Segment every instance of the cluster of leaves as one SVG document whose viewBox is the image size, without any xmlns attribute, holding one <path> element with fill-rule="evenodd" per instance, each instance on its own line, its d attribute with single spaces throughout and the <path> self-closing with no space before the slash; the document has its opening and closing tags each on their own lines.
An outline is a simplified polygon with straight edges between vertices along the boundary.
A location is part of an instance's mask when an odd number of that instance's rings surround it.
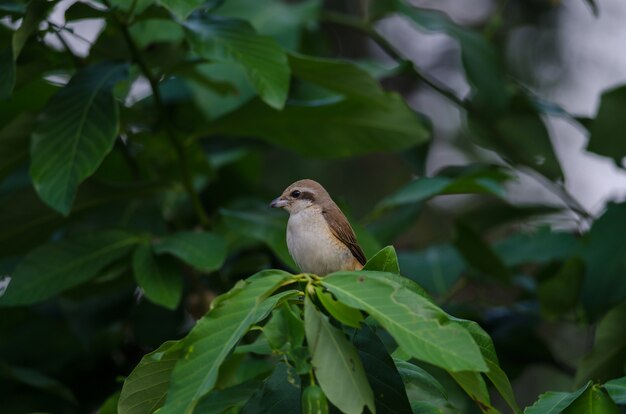
<svg viewBox="0 0 626 414">
<path fill-rule="evenodd" d="M 511 382 L 529 364 L 546 364 L 568 373 L 576 392 L 545 392 L 525 413 L 615 413 L 626 401 L 626 348 L 625 265 L 621 255 L 626 242 L 626 204 L 611 204 L 595 222 L 563 189 L 564 176 L 544 122 L 548 116 L 564 116 L 590 131 L 588 150 L 621 163 L 626 147 L 613 134 L 621 128 L 626 99 L 624 86 L 605 93 L 595 119 L 580 120 L 533 95 L 510 78 L 498 49 L 481 34 L 457 25 L 440 12 L 413 7 L 401 0 L 371 1 L 360 16 L 329 11 L 319 0 L 293 2 L 246 0 L 111 0 L 75 2 L 4 0 L 0 6 L 6 16 L 0 26 L 0 296 L 0 375 L 9 385 L 0 389 L 3 410 L 16 413 L 33 411 L 127 413 L 293 412 L 303 402 L 303 411 L 382 412 L 520 412 Z M 476 164 L 444 168 L 434 176 L 420 178 L 385 196 L 355 231 L 370 261 L 363 272 L 341 272 L 322 278 L 266 268 L 297 270 L 285 247 L 285 217 L 269 212 L 264 204 L 287 184 L 307 156 L 331 160 L 382 152 L 405 162 L 413 174 L 423 175 L 431 136 L 426 118 L 410 109 L 400 94 L 382 89 L 380 79 L 406 76 L 430 86 L 462 110 L 471 142 L 497 153 L 501 165 Z M 471 94 L 463 99 L 433 80 L 376 30 L 376 23 L 391 16 L 404 18 L 420 30 L 443 33 L 458 43 Z M 450 218 L 421 251 L 412 243 L 398 251 L 380 246 L 404 239 L 424 217 L 440 219 L 428 201 L 435 196 L 473 194 L 480 204 Z M 535 329 L 547 321 L 596 327 L 594 346 L 581 361 L 564 362 Z M 353 30 L 375 42 L 399 64 L 390 70 L 361 60 L 332 59 L 327 25 Z M 536 175 L 564 200 L 565 207 L 512 205 L 506 201 L 506 186 L 521 171 Z M 589 229 L 585 234 L 541 228 L 528 234 L 511 225 L 563 210 L 577 214 Z M 102 27 L 93 44 L 74 31 L 73 24 L 87 20 Z M 62 25 L 53 16 L 65 12 Z M 115 378 L 128 375 L 122 385 Z"/>
</svg>

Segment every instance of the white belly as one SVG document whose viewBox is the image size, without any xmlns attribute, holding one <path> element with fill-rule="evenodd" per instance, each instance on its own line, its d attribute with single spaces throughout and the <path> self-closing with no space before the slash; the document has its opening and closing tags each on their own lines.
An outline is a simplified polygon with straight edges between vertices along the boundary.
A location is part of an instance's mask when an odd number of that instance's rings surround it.
<svg viewBox="0 0 626 414">
<path fill-rule="evenodd" d="M 287 243 L 290 254 L 302 272 L 323 275 L 347 268 L 354 260 L 350 251 L 347 247 L 333 236 L 322 214 L 311 207 L 290 216 L 287 228 Z"/>
</svg>

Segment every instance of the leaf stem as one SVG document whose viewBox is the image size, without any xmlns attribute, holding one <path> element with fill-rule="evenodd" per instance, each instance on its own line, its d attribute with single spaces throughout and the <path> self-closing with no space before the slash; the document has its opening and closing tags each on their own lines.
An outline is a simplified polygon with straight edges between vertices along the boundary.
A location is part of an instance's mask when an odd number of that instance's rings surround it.
<svg viewBox="0 0 626 414">
<path fill-rule="evenodd" d="M 184 147 L 175 132 L 171 123 L 159 89 L 158 81 L 152 74 L 149 68 L 143 59 L 137 46 L 131 36 L 126 23 L 122 23 L 113 12 L 113 18 L 118 25 L 133 58 L 148 81 L 152 92 L 157 110 L 161 115 L 161 119 L 163 123 L 167 137 L 174 149 L 176 153 L 181 171 L 183 185 L 190 197 L 196 214 L 201 224 L 206 227 L 210 225 L 210 220 L 202 204 L 198 194 L 193 187 L 192 177 L 189 169 Z M 110 8 L 109 2 L 105 0 L 105 4 Z"/>
</svg>

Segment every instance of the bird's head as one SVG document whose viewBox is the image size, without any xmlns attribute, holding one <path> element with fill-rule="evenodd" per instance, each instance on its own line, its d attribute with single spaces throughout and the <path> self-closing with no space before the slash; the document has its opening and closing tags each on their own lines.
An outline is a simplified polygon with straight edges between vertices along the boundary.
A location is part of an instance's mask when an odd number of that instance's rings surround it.
<svg viewBox="0 0 626 414">
<path fill-rule="evenodd" d="M 285 189 L 281 196 L 275 199 L 270 203 L 270 207 L 277 208 L 283 208 L 291 214 L 295 214 L 305 209 L 315 205 L 320 205 L 331 198 L 326 191 L 318 182 L 308 179 L 303 179 L 295 182 Z"/>
</svg>

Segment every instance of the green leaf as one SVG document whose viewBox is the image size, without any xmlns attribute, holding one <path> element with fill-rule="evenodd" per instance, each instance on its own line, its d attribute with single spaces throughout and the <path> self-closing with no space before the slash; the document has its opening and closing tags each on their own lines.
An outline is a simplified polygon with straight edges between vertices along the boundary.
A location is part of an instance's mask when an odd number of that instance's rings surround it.
<svg viewBox="0 0 626 414">
<path fill-rule="evenodd" d="M 293 293 L 288 291 L 277 295 L 267 297 L 292 276 L 287 273 L 275 270 L 259 272 L 221 297 L 214 300 L 212 308 L 196 325 L 183 341 L 185 357 L 178 362 L 173 372 L 166 402 L 160 412 L 161 414 L 174 413 L 191 413 L 202 397 L 214 387 L 217 379 L 219 367 L 251 325 L 265 318 L 269 313 L 283 298 Z"/>
<path fill-rule="evenodd" d="M 146 19 L 135 22 L 130 28 L 129 32 L 139 47 L 143 48 L 153 43 L 164 42 L 180 43 L 184 38 L 184 32 L 179 23 L 166 19 Z"/>
<path fill-rule="evenodd" d="M 459 278 L 466 265 L 463 259 L 456 249 L 451 246 L 452 245 L 441 245 L 431 246 L 426 249 L 415 252 L 400 252 L 399 257 L 399 261 L 405 275 L 422 286 L 429 292 L 433 294 L 442 295 L 446 293 Z"/>
<path fill-rule="evenodd" d="M 359 310 L 350 307 L 338 301 L 329 293 L 324 291 L 319 287 L 314 288 L 321 303 L 333 318 L 346 325 L 355 328 L 359 328 L 363 320 L 363 316 Z"/>
<path fill-rule="evenodd" d="M 626 154 L 626 142 L 621 139 L 616 139 L 615 132 L 626 128 L 626 121 L 622 115 L 626 109 L 626 85 L 603 92 L 599 109 L 589 129 L 590 136 L 586 150 L 612 158 L 618 166 L 622 166 L 621 162 Z"/>
<path fill-rule="evenodd" d="M 261 2 L 254 0 L 230 0 L 225 2 L 213 13 L 220 16 L 243 19 L 249 22 L 259 34 L 269 36 L 273 38 L 287 50 L 299 50 L 303 30 L 316 25 L 321 6 L 321 0 L 307 0 L 295 3 L 285 3 L 279 0 L 268 0 Z"/>
<path fill-rule="evenodd" d="M 513 411 L 515 413 L 519 413 L 520 409 L 517 404 L 511 384 L 506 374 L 502 369 L 499 364 L 494 344 L 490 337 L 476 322 L 464 320 L 456 320 L 456 322 L 462 325 L 470 334 L 480 349 L 482 355 L 489 369 L 485 374 L 490 380 L 505 401 Z"/>
<path fill-rule="evenodd" d="M 106 399 L 104 403 L 100 407 L 97 414 L 118 414 L 118 408 L 119 400 L 121 392 L 120 391 L 116 391 Z"/>
<path fill-rule="evenodd" d="M 285 264 L 292 269 L 297 269 L 296 265 L 289 253 L 286 242 L 286 215 L 281 219 L 279 215 L 263 214 L 259 212 L 249 211 L 241 211 L 221 209 L 220 214 L 229 228 L 241 235 L 255 239 L 268 245 L 279 258 Z"/>
<path fill-rule="evenodd" d="M 218 390 L 214 390 L 201 399 L 193 413 L 196 414 L 211 414 L 228 412 L 228 410 L 234 410 L 243 407 L 252 396 L 254 392 L 258 390 L 262 385 L 261 381 L 255 379 L 226 388 Z"/>
<path fill-rule="evenodd" d="M 563 173 L 552 145 L 548 131 L 541 117 L 524 96 L 519 96 L 507 112 L 498 117 L 491 115 L 480 115 L 476 113 L 469 113 L 468 124 L 474 143 L 497 152 L 503 158 L 514 165 L 519 165 L 531 168 L 552 180 L 563 179 Z"/>
<path fill-rule="evenodd" d="M 604 385 L 605 390 L 606 390 L 615 403 L 622 405 L 626 405 L 626 376 L 621 378 L 616 379 L 606 382 Z"/>
<path fill-rule="evenodd" d="M 388 93 L 385 107 L 352 99 L 316 105 L 288 105 L 281 111 L 277 111 L 255 100 L 236 111 L 216 121 L 208 126 L 209 132 L 229 135 L 258 137 L 278 146 L 296 151 L 302 155 L 329 158 L 346 157 L 382 151 L 399 151 L 428 141 L 428 133 L 421 118 L 411 110 L 398 95 Z"/>
<path fill-rule="evenodd" d="M 579 365 L 576 375 L 576 384 L 581 384 L 588 380 L 603 381 L 619 376 L 623 374 L 623 368 L 626 361 L 626 335 L 624 335 L 624 328 L 626 325 L 626 301 L 622 303 L 609 311 L 600 321 L 597 326 L 595 333 L 594 346 L 590 353 L 586 355 Z"/>
<path fill-rule="evenodd" d="M 362 328 L 356 331 L 352 338 L 352 342 L 356 348 L 363 365 L 368 381 L 371 385 L 374 394 L 376 411 L 379 414 L 389 413 L 398 414 L 411 414 L 412 411 L 402 379 L 395 365 L 393 360 L 387 351 L 384 345 L 373 330 L 365 323 Z"/>
<path fill-rule="evenodd" d="M 296 314 L 297 311 L 287 304 L 283 304 L 272 312 L 272 317 L 268 323 L 263 327 L 263 334 L 267 339 L 272 348 L 280 350 L 288 350 L 301 347 L 305 336 L 304 329 L 304 325 L 300 315 Z"/>
<path fill-rule="evenodd" d="M 133 272 L 138 284 L 143 290 L 147 298 L 153 302 L 172 310 L 177 308 L 182 295 L 183 283 L 179 270 L 175 263 L 170 262 L 165 258 L 155 258 L 149 245 L 145 244 L 141 244 L 136 249 L 133 256 Z"/>
<path fill-rule="evenodd" d="M 227 251 L 225 242 L 222 237 L 216 234 L 208 232 L 180 232 L 167 236 L 155 243 L 153 247 L 154 251 L 158 254 L 168 253 L 175 256 L 199 270 L 206 272 L 210 272 L 220 268 L 225 260 Z"/>
<path fill-rule="evenodd" d="M 565 392 L 555 392 L 549 391 L 539 396 L 539 398 L 532 406 L 528 407 L 524 410 L 524 414 L 560 414 L 574 402 L 579 397 L 591 387 L 591 381 L 584 386 L 576 391 L 571 393 Z"/>
<path fill-rule="evenodd" d="M 563 414 L 619 414 L 622 412 L 599 385 L 594 385 L 589 388 L 566 409 L 563 412 Z"/>
<path fill-rule="evenodd" d="M 570 233 L 552 231 L 547 227 L 541 227 L 531 232 L 520 232 L 494 244 L 493 248 L 496 253 L 507 266 L 517 266 L 529 263 L 538 263 L 542 264 L 555 260 L 563 260 L 573 255 L 578 246 L 578 241 L 574 235 Z"/>
<path fill-rule="evenodd" d="M 272 374 L 264 383 L 262 388 L 256 392 L 254 396 L 250 399 L 242 409 L 240 414 L 275 414 L 300 413 L 299 409 L 300 405 L 300 380 L 298 376 L 290 370 L 289 366 L 283 363 L 278 363 Z"/>
<path fill-rule="evenodd" d="M 443 32 L 458 42 L 461 48 L 461 57 L 468 81 L 474 90 L 473 103 L 479 108 L 491 112 L 498 112 L 503 110 L 509 103 L 510 95 L 505 72 L 499 56 L 497 54 L 495 48 L 490 45 L 484 37 L 477 33 L 457 25 L 444 14 L 438 11 L 416 8 L 401 0 L 389 2 L 394 6 L 386 6 L 407 17 L 420 28 L 430 31 Z"/>
<path fill-rule="evenodd" d="M 582 301 L 585 307 L 593 317 L 597 317 L 600 313 L 626 297 L 626 280 L 623 276 L 626 272 L 626 264 L 623 253 L 626 248 L 626 203 L 616 204 L 610 203 L 602 216 L 594 222 L 592 228 L 584 237 L 582 255 L 586 265 L 586 273 L 582 291 Z"/>
<path fill-rule="evenodd" d="M 399 360 L 394 360 L 395 364 L 402 379 L 414 413 L 435 414 L 447 414 L 458 413 L 458 410 L 453 407 L 443 386 L 430 374 L 426 370 L 411 363 Z"/>
<path fill-rule="evenodd" d="M 449 373 L 452 377 L 469 396 L 471 400 L 475 402 L 480 408 L 482 412 L 490 414 L 499 414 L 500 412 L 492 406 L 487 386 L 481 374 L 477 372 L 464 371 L 466 372 L 457 372 Z"/>
<path fill-rule="evenodd" d="M 400 269 L 398 264 L 398 260 L 394 246 L 387 246 L 371 257 L 367 262 L 363 268 L 363 270 L 370 270 L 400 274 Z"/>
<path fill-rule="evenodd" d="M 464 258 L 466 262 L 478 270 L 501 281 L 509 281 L 511 276 L 508 269 L 497 254 L 493 251 L 490 245 L 468 225 L 457 221 L 455 229 L 455 238 L 454 242 L 455 246 Z"/>
<path fill-rule="evenodd" d="M 203 5 L 207 0 L 158 0 L 158 3 L 168 9 L 174 16 L 180 20 L 184 20 L 196 9 Z"/>
<path fill-rule="evenodd" d="M 163 404 L 169 387 L 170 376 L 178 359 L 182 356 L 182 341 L 169 341 L 164 343 L 156 350 L 144 356 L 124 382 L 118 404 L 119 414 L 151 414 Z"/>
<path fill-rule="evenodd" d="M 413 287 L 411 280 L 389 273 L 366 271 L 357 272 L 337 272 L 323 278 L 322 284 L 342 302 L 350 306 L 366 311 L 390 333 L 402 349 L 414 357 L 453 372 L 462 371 L 487 371 L 488 367 L 482 357 L 478 347 L 468 332 L 459 325 L 449 323 L 450 319 L 447 314 L 419 292 L 420 287 Z"/>
<path fill-rule="evenodd" d="M 41 246 L 26 256 L 11 275 L 11 281 L 3 296 L 0 296 L 0 307 L 7 306 L 29 305 L 46 300 L 70 288 L 78 285 L 98 275 L 101 270 L 114 261 L 127 254 L 140 240 L 135 234 L 119 231 L 110 230 L 86 234 L 81 237 L 70 240 L 54 242 Z"/>
<path fill-rule="evenodd" d="M 263 100 L 273 108 L 282 109 L 285 103 L 289 89 L 290 71 L 285 52 L 273 39 L 258 35 L 247 22 L 241 20 L 220 18 L 205 16 L 197 16 L 189 19 L 184 24 L 188 38 L 194 51 L 202 57 L 218 62 L 231 62 L 240 64 L 245 70 L 250 80 Z"/>
<path fill-rule="evenodd" d="M 52 5 L 52 4 L 43 0 L 31 0 L 27 7 L 26 14 L 21 23 L 19 28 L 15 32 L 13 36 L 12 42 L 13 60 L 16 61 L 28 39 L 38 28 L 40 21 L 46 16 Z"/>
<path fill-rule="evenodd" d="M 131 1 L 123 0 L 108 0 L 108 3 L 113 7 L 111 8 L 116 9 L 128 14 L 133 15 L 137 15 L 142 13 L 151 5 L 156 1 L 154 0 L 135 0 Z M 180 0 L 177 2 L 181 3 L 188 0 Z"/>
<path fill-rule="evenodd" d="M 456 172 L 455 176 L 449 176 L 444 169 L 437 176 L 420 178 L 412 181 L 394 194 L 383 199 L 379 205 L 378 209 L 392 208 L 402 205 L 422 202 L 437 195 L 462 194 L 472 193 L 481 194 L 489 194 L 504 198 L 504 189 L 501 184 L 511 177 L 504 170 L 496 167 L 471 166 Z"/>
<path fill-rule="evenodd" d="M 360 357 L 353 346 L 347 339 L 344 333 L 331 325 L 326 316 L 320 313 L 307 295 L 305 299 L 305 310 L 304 314 L 306 335 L 308 344 L 317 381 L 330 402 L 343 412 L 349 414 L 359 414 L 363 412 L 364 407 L 368 407 L 371 412 L 375 412 L 374 396 L 367 379 Z"/>
<path fill-rule="evenodd" d="M 15 82 L 15 63 L 13 57 L 12 49 L 9 47 L 0 50 L 0 100 L 8 99 L 12 94 Z"/>
<path fill-rule="evenodd" d="M 79 184 L 95 171 L 112 148 L 119 129 L 119 117 L 118 106 L 114 99 L 112 91 L 115 83 L 127 76 L 127 64 L 103 62 L 83 69 L 74 76 L 67 85 L 55 94 L 41 115 L 32 138 L 30 171 L 35 189 L 46 204 L 65 215 L 69 214 Z"/>
</svg>

